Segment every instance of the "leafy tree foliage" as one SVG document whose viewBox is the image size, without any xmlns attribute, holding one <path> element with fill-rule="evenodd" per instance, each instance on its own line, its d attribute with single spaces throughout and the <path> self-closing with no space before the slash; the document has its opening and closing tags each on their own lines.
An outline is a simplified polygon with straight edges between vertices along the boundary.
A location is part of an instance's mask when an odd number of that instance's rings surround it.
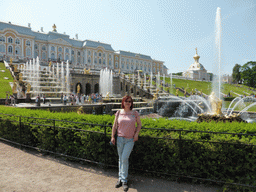
<svg viewBox="0 0 256 192">
<path fill-rule="evenodd" d="M 237 64 L 236 64 L 233 69 L 232 78 L 233 76 L 233 82 L 236 83 L 241 83 L 241 65 Z"/>
<path fill-rule="evenodd" d="M 249 62 L 248 62 L 241 67 L 241 79 L 243 80 L 243 84 L 244 84 L 251 87 L 255 88 L 256 80 L 256 62 L 251 61 Z"/>
</svg>

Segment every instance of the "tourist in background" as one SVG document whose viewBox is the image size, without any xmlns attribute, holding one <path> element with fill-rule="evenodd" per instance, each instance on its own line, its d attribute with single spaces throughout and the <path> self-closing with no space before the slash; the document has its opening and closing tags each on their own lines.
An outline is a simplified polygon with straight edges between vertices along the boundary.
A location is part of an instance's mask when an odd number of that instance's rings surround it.
<svg viewBox="0 0 256 192">
<path fill-rule="evenodd" d="M 66 105 L 67 101 L 67 96 L 65 94 L 63 100 L 64 101 L 64 105 Z"/>
<path fill-rule="evenodd" d="M 118 182 L 117 182 L 115 187 L 117 188 L 123 185 L 124 191 L 128 191 L 128 172 L 129 162 L 128 160 L 134 145 L 134 142 L 138 140 L 138 136 L 141 128 L 141 123 L 139 115 L 140 114 L 136 111 L 132 110 L 133 108 L 133 101 L 131 97 L 132 96 L 126 96 L 124 97 L 123 97 L 121 105 L 122 109 L 116 112 L 114 124 L 112 130 L 111 143 L 115 145 L 116 142 L 117 144 L 117 148 L 119 159 L 119 177 Z M 117 139 L 115 139 L 115 135 L 117 132 Z M 137 129 L 136 126 L 136 122 L 137 124 Z"/>
</svg>

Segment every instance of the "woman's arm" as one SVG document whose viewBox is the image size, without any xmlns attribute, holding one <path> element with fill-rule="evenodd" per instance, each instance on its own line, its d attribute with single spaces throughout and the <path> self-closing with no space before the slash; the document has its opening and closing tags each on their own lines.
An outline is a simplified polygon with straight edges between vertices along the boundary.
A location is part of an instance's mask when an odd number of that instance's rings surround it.
<svg viewBox="0 0 256 192">
<path fill-rule="evenodd" d="M 117 119 L 118 113 L 115 117 L 114 123 L 112 128 L 112 132 L 111 141 L 115 146 L 115 137 L 117 126 Z"/>
<path fill-rule="evenodd" d="M 137 128 L 134 136 L 134 141 L 137 141 L 138 140 L 138 136 L 141 129 L 141 122 L 139 114 L 138 115 L 136 119 L 137 124 Z M 138 113 L 137 111 L 136 113 Z"/>
</svg>

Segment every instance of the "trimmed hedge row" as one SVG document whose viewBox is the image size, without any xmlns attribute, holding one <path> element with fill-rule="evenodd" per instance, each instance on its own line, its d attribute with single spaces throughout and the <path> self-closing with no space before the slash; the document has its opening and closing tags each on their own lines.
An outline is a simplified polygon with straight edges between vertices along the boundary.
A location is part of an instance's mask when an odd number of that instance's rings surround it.
<svg viewBox="0 0 256 192">
<path fill-rule="evenodd" d="M 239 133 L 256 133 L 255 125 L 244 123 L 200 123 L 174 120 L 172 121 L 165 119 L 141 119 L 143 127 L 160 128 L 166 128 L 166 130 L 161 129 L 157 130 L 142 128 L 139 139 L 136 143 L 130 158 L 130 168 L 134 169 L 154 171 L 171 174 L 179 174 L 208 179 L 252 185 L 256 186 L 256 152 L 255 148 L 256 142 L 256 137 L 252 135 L 219 134 L 211 133 L 177 131 L 177 129 L 185 130 L 213 131 Z M 118 157 L 115 147 L 107 146 L 106 150 L 107 158 L 105 163 L 105 138 L 107 143 L 110 141 L 112 124 L 114 120 L 114 116 L 105 115 L 100 116 L 94 115 L 79 115 L 75 113 L 51 113 L 46 111 L 1 107 L 1 111 L 6 114 L 21 115 L 29 117 L 48 118 L 46 119 L 37 119 L 21 117 L 21 122 L 14 116 L 10 116 L 0 115 L 0 137 L 43 149 L 81 158 L 88 159 L 92 161 L 114 165 L 118 164 Z M 106 126 L 107 138 L 104 135 L 104 126 Z M 89 125 L 78 122 L 99 124 L 97 125 Z M 219 143 L 217 142 L 226 142 L 235 144 Z M 60 127 L 73 128 L 71 129 L 65 129 Z M 60 121 L 58 120 L 65 120 L 71 122 Z M 169 131 L 168 129 L 176 129 L 176 130 Z"/>
</svg>

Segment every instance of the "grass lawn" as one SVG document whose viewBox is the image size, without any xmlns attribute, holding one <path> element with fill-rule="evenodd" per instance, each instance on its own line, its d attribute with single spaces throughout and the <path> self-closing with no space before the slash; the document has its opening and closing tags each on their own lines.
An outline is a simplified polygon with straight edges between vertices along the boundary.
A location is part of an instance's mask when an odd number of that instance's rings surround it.
<svg viewBox="0 0 256 192">
<path fill-rule="evenodd" d="M 9 91 L 11 95 L 12 94 L 12 90 L 10 84 L 9 86 L 9 82 L 13 82 L 13 78 L 9 70 L 10 69 L 6 69 L 4 63 L 0 62 L 0 85 L 1 83 L 0 90 L 0 98 L 6 98 L 6 92 Z M 8 77 L 10 79 L 4 79 L 4 77 Z M 5 72 L 2 72 L 2 70 L 5 70 Z"/>
</svg>

